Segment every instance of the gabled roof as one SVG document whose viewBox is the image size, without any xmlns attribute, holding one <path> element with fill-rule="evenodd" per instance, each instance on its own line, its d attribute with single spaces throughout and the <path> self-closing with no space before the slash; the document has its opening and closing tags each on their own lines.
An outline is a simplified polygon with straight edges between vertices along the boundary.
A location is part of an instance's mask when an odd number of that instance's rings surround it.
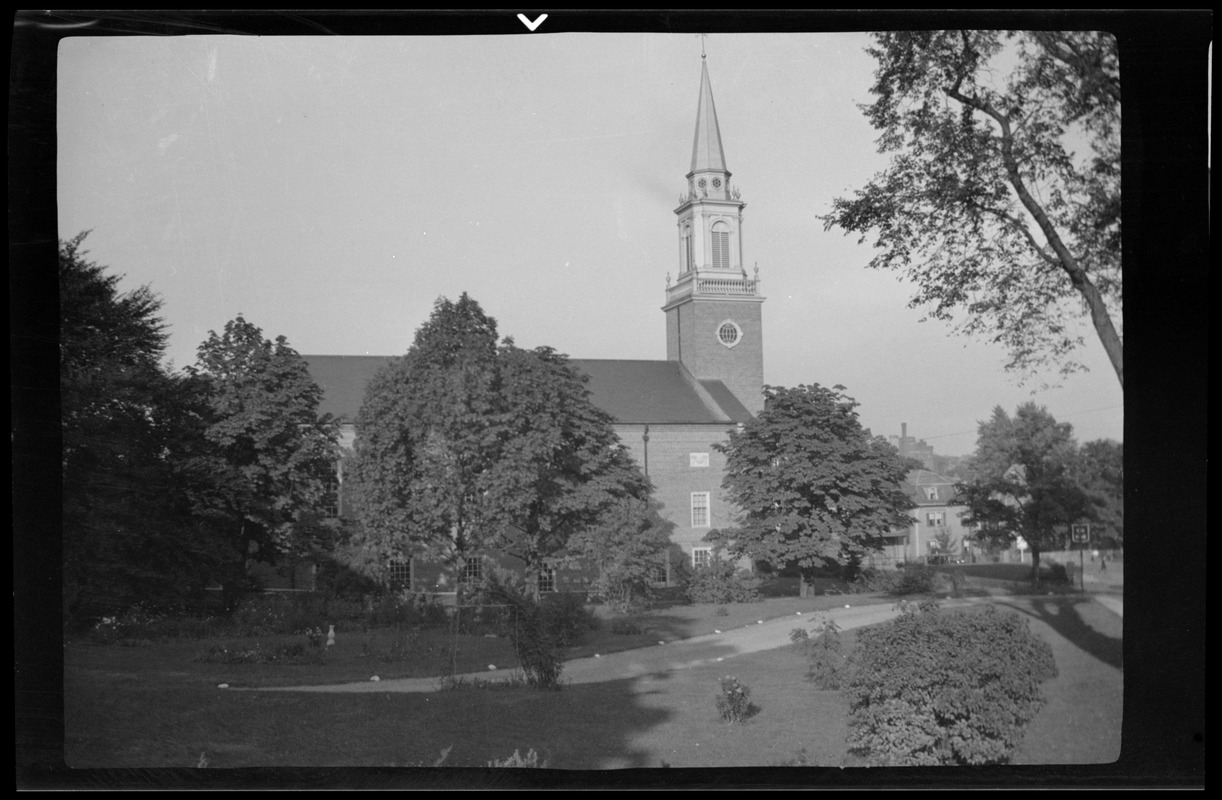
<svg viewBox="0 0 1222 800">
<path fill-rule="evenodd" d="M 958 494 L 955 490 L 956 480 L 924 469 L 914 469 L 908 473 L 904 481 L 904 489 L 919 506 L 948 505 Z M 925 490 L 930 487 L 935 487 L 939 489 L 937 499 L 929 499 Z"/>
<path fill-rule="evenodd" d="M 573 359 L 569 362 L 588 376 L 592 402 L 620 423 L 679 424 L 730 424 L 749 421 L 751 414 L 720 380 L 697 381 L 683 365 L 675 361 Z M 344 422 L 355 422 L 369 380 L 395 357 L 388 356 L 304 355 L 310 372 L 324 392 L 320 411 L 331 414 Z"/>
<path fill-rule="evenodd" d="M 574 359 L 570 362 L 589 377 L 589 387 L 594 403 L 622 423 L 734 423 L 748 421 L 752 416 L 720 381 L 697 381 L 679 361 Z"/>
</svg>

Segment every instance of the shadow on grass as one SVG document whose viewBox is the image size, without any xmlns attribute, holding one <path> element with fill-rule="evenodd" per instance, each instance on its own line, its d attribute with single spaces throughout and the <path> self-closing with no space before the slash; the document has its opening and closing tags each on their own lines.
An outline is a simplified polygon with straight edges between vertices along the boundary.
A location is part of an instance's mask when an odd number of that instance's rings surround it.
<svg viewBox="0 0 1222 800">
<path fill-rule="evenodd" d="M 212 686 L 164 679 L 152 670 L 139 681 L 115 680 L 104 671 L 69 669 L 65 682 L 65 757 L 73 768 L 141 768 L 209 766 L 219 768 L 333 766 L 378 767 L 432 766 L 448 747 L 447 767 L 484 767 L 489 761 L 532 749 L 554 769 L 589 769 L 658 766 L 651 753 L 633 744 L 633 738 L 665 724 L 675 713 L 644 692 L 643 682 L 656 687 L 657 674 L 567 686 L 561 691 L 459 689 L 445 692 L 411 693 L 312 694 L 222 691 Z"/>
<path fill-rule="evenodd" d="M 1045 623 L 1058 634 L 1085 652 L 1111 667 L 1123 669 L 1123 638 L 1109 636 L 1100 632 L 1086 622 L 1078 611 L 1081 606 L 1094 602 L 1087 596 L 1054 596 L 1050 597 L 1029 597 L 1023 602 L 1009 602 L 999 599 L 995 601 L 996 605 L 1014 609 Z"/>
</svg>

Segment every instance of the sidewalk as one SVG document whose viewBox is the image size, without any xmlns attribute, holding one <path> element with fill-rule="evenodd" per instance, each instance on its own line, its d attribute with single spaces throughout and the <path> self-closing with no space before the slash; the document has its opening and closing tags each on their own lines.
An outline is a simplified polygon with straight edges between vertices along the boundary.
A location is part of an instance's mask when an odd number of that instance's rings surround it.
<svg viewBox="0 0 1222 800">
<path fill-rule="evenodd" d="M 732 658 L 736 655 L 784 647 L 790 644 L 790 631 L 800 627 L 809 630 L 813 622 L 832 618 L 842 631 L 886 622 L 899 614 L 897 603 L 890 602 L 853 607 L 851 598 L 843 608 L 767 620 L 739 628 L 643 648 L 572 660 L 565 663 L 561 681 L 571 684 L 593 683 L 687 669 Z M 246 691 L 383 693 L 388 692 L 438 692 L 438 677 L 399 679 L 328 685 L 240 689 Z M 504 673 L 490 671 L 459 676 L 468 680 L 498 680 Z M 957 608 L 989 600 L 982 598 L 943 601 L 942 608 Z"/>
</svg>

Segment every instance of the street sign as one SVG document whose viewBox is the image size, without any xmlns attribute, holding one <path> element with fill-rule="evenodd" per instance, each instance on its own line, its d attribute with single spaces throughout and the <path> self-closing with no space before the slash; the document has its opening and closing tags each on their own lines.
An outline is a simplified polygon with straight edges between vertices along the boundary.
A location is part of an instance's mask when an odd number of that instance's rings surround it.
<svg viewBox="0 0 1222 800">
<path fill-rule="evenodd" d="M 1088 524 L 1075 524 L 1071 526 L 1071 535 L 1073 543 L 1085 543 L 1089 542 L 1090 537 Z"/>
</svg>

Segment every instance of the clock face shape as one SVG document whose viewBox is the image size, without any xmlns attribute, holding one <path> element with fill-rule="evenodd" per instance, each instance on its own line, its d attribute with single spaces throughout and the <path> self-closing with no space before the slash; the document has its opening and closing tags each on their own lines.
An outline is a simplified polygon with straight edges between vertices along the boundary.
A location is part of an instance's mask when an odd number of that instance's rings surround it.
<svg viewBox="0 0 1222 800">
<path fill-rule="evenodd" d="M 718 178 L 714 178 L 712 182 L 713 187 L 716 188 L 720 188 L 721 184 L 721 180 Z"/>
</svg>

